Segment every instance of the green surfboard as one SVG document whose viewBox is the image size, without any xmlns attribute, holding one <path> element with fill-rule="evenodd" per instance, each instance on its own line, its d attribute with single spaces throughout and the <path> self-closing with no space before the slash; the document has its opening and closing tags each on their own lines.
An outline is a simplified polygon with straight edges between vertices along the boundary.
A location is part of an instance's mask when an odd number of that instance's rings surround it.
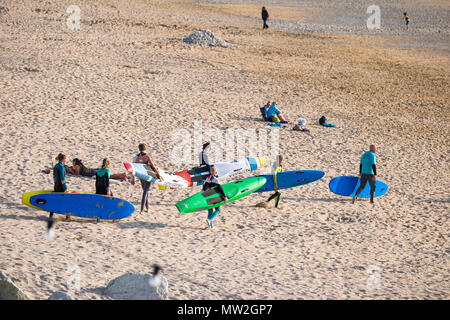
<svg viewBox="0 0 450 320">
<path fill-rule="evenodd" d="M 186 213 L 205 210 L 217 207 L 225 204 L 221 196 L 216 187 L 196 194 L 177 203 L 176 206 L 180 213 Z M 232 202 L 245 196 L 246 196 L 260 188 L 266 183 L 266 178 L 262 177 L 251 177 L 251 178 L 235 181 L 222 185 L 223 190 L 228 197 L 228 202 Z"/>
</svg>

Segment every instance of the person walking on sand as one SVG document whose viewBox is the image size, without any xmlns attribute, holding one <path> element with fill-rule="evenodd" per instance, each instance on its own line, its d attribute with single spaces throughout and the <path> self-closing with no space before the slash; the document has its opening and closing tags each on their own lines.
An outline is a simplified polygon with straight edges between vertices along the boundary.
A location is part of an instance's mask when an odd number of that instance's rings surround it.
<svg viewBox="0 0 450 320">
<path fill-rule="evenodd" d="M 270 196 L 266 202 L 268 204 L 271 200 L 275 199 L 275 208 L 278 208 L 279 201 L 280 199 L 281 193 L 278 189 L 277 180 L 277 175 L 278 173 L 283 171 L 282 167 L 282 163 L 284 158 L 282 155 L 279 155 L 272 165 L 272 171 L 274 187 L 275 193 Z"/>
<path fill-rule="evenodd" d="M 365 152 L 361 157 L 360 164 L 360 186 L 356 192 L 354 197 L 352 199 L 352 203 L 355 203 L 356 200 L 361 191 L 365 188 L 368 181 L 371 187 L 370 194 L 370 203 L 373 204 L 374 202 L 374 195 L 376 184 L 376 177 L 377 173 L 376 168 L 376 158 L 375 154 L 376 150 L 376 146 L 370 144 L 369 151 Z"/>
<path fill-rule="evenodd" d="M 265 7 L 263 5 L 262 10 L 262 15 L 263 25 L 263 29 L 265 29 L 269 28 L 269 27 L 266 22 L 269 18 L 269 14 Z"/>
<path fill-rule="evenodd" d="M 66 173 L 65 166 L 67 159 L 66 155 L 59 153 L 55 159 L 56 159 L 57 163 L 53 168 L 54 190 L 52 191 L 57 192 L 67 192 Z"/>
<path fill-rule="evenodd" d="M 405 12 L 403 13 L 404 17 L 407 31 L 409 29 L 409 25 L 410 19 L 408 15 L 407 16 L 407 12 Z"/>
<path fill-rule="evenodd" d="M 141 143 L 138 147 L 140 152 L 134 158 L 132 162 L 135 163 L 139 163 L 149 165 L 155 174 L 156 178 L 160 179 L 160 181 L 163 181 L 162 177 L 161 177 L 157 168 L 154 164 L 150 155 L 146 153 L 147 147 L 146 143 Z M 140 180 L 143 191 L 141 202 L 141 206 L 140 213 L 142 213 L 145 206 L 148 213 L 148 192 L 152 183 L 147 181 Z M 135 177 L 136 176 L 132 175 L 131 180 L 131 184 L 134 185 L 135 183 Z"/>
<path fill-rule="evenodd" d="M 217 187 L 222 197 L 223 201 L 227 202 L 228 198 L 219 182 L 217 178 L 217 168 L 213 166 L 211 166 L 210 170 L 210 174 L 205 183 L 203 186 L 203 191 L 205 191 L 214 187 Z M 212 230 L 214 229 L 213 222 L 212 222 L 215 217 L 220 213 L 220 206 L 213 209 L 208 209 L 207 223 L 209 228 Z"/>
</svg>

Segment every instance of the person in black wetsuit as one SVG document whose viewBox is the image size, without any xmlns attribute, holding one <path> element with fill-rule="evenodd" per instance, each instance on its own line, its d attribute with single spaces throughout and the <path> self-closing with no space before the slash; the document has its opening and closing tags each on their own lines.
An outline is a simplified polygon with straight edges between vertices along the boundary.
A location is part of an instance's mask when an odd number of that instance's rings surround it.
<svg viewBox="0 0 450 320">
<path fill-rule="evenodd" d="M 154 164 L 150 155 L 146 153 L 147 149 L 147 145 L 145 143 L 141 143 L 138 147 L 140 152 L 139 154 L 135 156 L 132 162 L 135 163 L 139 163 L 146 164 L 150 166 L 154 172 L 157 178 L 163 181 L 162 177 L 161 177 L 157 168 Z M 141 208 L 140 213 L 142 213 L 145 205 L 147 212 L 149 207 L 148 204 L 148 192 L 152 182 L 140 180 L 143 191 L 141 202 Z M 135 178 L 132 174 L 131 180 L 131 184 L 134 185 L 135 183 Z"/>
<path fill-rule="evenodd" d="M 228 197 L 225 193 L 216 176 L 217 176 L 217 168 L 213 166 L 211 166 L 210 170 L 210 174 L 203 186 L 203 191 L 216 187 L 222 197 L 223 201 L 227 202 L 228 201 Z M 213 209 L 215 209 L 216 210 L 210 209 L 208 209 L 208 214 L 207 221 L 208 227 L 212 230 L 214 229 L 212 221 L 220 212 L 220 206 Z"/>
<path fill-rule="evenodd" d="M 105 158 L 103 160 L 101 168 L 99 168 L 96 172 L 96 194 L 98 194 L 112 196 L 112 193 L 110 189 L 110 184 L 109 180 L 111 175 L 109 167 L 110 163 L 109 159 Z"/>
<path fill-rule="evenodd" d="M 263 29 L 269 28 L 269 27 L 266 22 L 268 20 L 269 16 L 269 14 L 265 7 L 263 5 L 262 10 L 262 15 L 263 25 Z"/>
</svg>

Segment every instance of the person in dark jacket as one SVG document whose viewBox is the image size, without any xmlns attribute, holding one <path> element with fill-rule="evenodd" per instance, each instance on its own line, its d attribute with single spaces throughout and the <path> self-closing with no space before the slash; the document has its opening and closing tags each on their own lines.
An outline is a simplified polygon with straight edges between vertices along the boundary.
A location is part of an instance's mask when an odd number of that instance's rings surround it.
<svg viewBox="0 0 450 320">
<path fill-rule="evenodd" d="M 266 22 L 269 18 L 269 14 L 265 7 L 262 7 L 262 15 L 263 25 L 263 29 L 269 28 L 269 27 Z"/>
<path fill-rule="evenodd" d="M 227 202 L 228 201 L 228 197 L 225 193 L 216 176 L 217 176 L 217 168 L 211 165 L 210 170 L 210 175 L 203 186 L 203 191 L 205 191 L 214 187 L 217 187 L 219 192 L 220 193 L 223 200 L 223 201 Z M 207 221 L 208 227 L 212 230 L 214 229 L 212 221 L 220 212 L 220 206 L 213 209 L 215 209 L 216 210 L 210 209 L 208 209 L 208 214 Z"/>
<path fill-rule="evenodd" d="M 96 171 L 96 194 L 98 194 L 112 196 L 112 193 L 110 189 L 110 182 L 109 182 L 111 175 L 109 167 L 110 163 L 109 159 L 105 158 L 103 160 L 101 168 Z"/>
</svg>

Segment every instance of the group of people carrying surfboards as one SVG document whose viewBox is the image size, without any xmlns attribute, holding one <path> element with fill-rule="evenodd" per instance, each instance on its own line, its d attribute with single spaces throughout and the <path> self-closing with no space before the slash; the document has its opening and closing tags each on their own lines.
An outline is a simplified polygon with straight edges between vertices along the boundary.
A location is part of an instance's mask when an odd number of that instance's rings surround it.
<svg viewBox="0 0 450 320">
<path fill-rule="evenodd" d="M 363 154 L 361 158 L 359 171 L 361 179 L 360 186 L 351 200 L 353 204 L 369 181 L 370 187 L 370 203 L 373 203 L 376 181 L 376 145 L 370 145 L 369 150 Z M 224 191 L 219 181 L 218 172 L 217 168 L 209 161 L 210 141 L 203 144 L 202 150 L 199 154 L 199 166 L 206 166 L 209 173 L 204 180 L 197 181 L 197 185 L 202 185 L 202 190 L 205 191 L 216 188 L 217 193 L 221 196 L 224 203 L 227 203 L 228 197 Z M 104 158 L 102 162 L 101 167 L 97 169 L 90 169 L 89 175 L 95 174 L 96 179 L 95 184 L 97 194 L 109 196 L 113 196 L 110 186 L 111 173 L 109 168 L 110 162 L 108 158 Z M 77 170 L 66 165 L 67 157 L 61 153 L 56 157 L 57 163 L 53 168 L 54 192 L 67 192 L 67 180 L 66 182 L 67 170 L 71 173 L 77 172 Z M 281 195 L 278 185 L 277 177 L 280 172 L 284 172 L 282 164 L 284 159 L 283 155 L 278 155 L 271 165 L 271 171 L 273 179 L 273 189 L 274 193 L 270 195 L 266 201 L 256 206 L 262 206 L 267 208 L 272 200 L 275 200 L 274 208 L 278 208 Z M 163 182 L 163 178 L 151 157 L 147 152 L 147 146 L 144 142 L 138 145 L 139 152 L 133 159 L 133 163 L 145 164 L 152 170 L 156 178 Z M 140 206 L 140 213 L 143 213 L 144 207 L 148 213 L 149 208 L 148 195 L 152 182 L 140 179 L 142 194 Z M 208 209 L 207 222 L 209 229 L 214 230 L 213 219 L 218 216 L 221 211 L 219 206 Z M 117 174 L 115 178 L 122 178 L 127 177 L 125 173 L 121 174 Z M 135 176 L 131 175 L 130 182 L 133 186 L 135 183 Z M 79 165 L 79 159 L 73 163 Z"/>
</svg>

